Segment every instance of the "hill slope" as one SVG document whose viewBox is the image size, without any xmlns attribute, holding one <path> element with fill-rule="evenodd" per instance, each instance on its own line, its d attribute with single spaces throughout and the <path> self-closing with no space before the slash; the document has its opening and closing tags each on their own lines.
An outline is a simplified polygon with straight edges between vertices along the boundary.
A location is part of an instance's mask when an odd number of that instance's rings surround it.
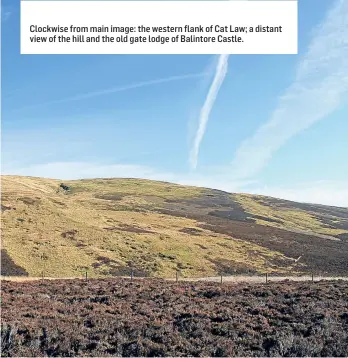
<svg viewBox="0 0 348 358">
<path fill-rule="evenodd" d="M 231 194 L 220 191 L 146 180 L 124 179 L 102 179 L 67 181 L 63 183 L 71 187 L 71 191 L 57 190 L 61 181 L 34 177 L 2 176 L 2 275 L 22 275 L 39 276 L 44 269 L 46 276 L 67 277 L 80 275 L 87 269 L 90 276 L 108 276 L 128 274 L 130 264 L 138 274 L 149 276 L 173 277 L 178 268 L 183 276 L 202 276 L 239 273 L 298 273 L 313 272 L 317 274 L 344 275 L 348 273 L 348 209 L 317 205 L 303 204 L 266 197 L 243 194 Z"/>
</svg>

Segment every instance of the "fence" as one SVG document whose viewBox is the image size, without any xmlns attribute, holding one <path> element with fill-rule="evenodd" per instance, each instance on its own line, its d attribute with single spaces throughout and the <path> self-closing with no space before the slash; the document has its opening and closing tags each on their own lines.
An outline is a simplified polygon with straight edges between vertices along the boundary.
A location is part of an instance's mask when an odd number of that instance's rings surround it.
<svg viewBox="0 0 348 358">
<path fill-rule="evenodd" d="M 348 276 L 331 276 L 315 275 L 314 273 L 303 275 L 282 276 L 278 274 L 274 274 L 266 273 L 262 275 L 225 275 L 206 277 L 181 277 L 179 271 L 176 271 L 175 277 L 152 277 L 136 275 L 131 269 L 129 275 L 111 276 L 113 277 L 107 276 L 89 277 L 87 270 L 83 276 L 75 277 L 45 277 L 43 270 L 41 277 L 37 278 L 23 277 L 23 280 L 34 280 L 39 279 L 43 280 L 62 279 L 83 279 L 87 282 L 89 279 L 118 278 L 129 279 L 130 281 L 147 279 L 145 280 L 161 279 L 178 282 L 207 282 L 232 283 L 244 282 L 249 283 L 265 283 L 285 281 L 307 281 L 316 282 L 322 280 L 343 280 L 348 281 Z M 2 279 L 6 279 L 4 276 Z"/>
</svg>

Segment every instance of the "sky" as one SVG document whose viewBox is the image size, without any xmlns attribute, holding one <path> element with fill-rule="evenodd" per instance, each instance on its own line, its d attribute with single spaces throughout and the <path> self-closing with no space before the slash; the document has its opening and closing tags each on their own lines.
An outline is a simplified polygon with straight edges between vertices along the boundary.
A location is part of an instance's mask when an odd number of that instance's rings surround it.
<svg viewBox="0 0 348 358">
<path fill-rule="evenodd" d="M 241 192 L 267 195 L 297 201 L 348 207 L 348 0 L 315 0 L 298 0 L 298 55 L 28 55 L 20 55 L 19 38 L 19 1 L 2 0 L 1 117 L 2 174 L 38 176 L 66 180 L 71 179 L 105 177 L 123 177 L 144 178 L 213 188 L 231 192 Z"/>
</svg>

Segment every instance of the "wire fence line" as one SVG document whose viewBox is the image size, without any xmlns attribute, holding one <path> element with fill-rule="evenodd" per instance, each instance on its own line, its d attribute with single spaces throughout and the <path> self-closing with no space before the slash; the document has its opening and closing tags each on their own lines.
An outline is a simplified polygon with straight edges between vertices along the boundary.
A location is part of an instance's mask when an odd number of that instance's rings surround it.
<svg viewBox="0 0 348 358">
<path fill-rule="evenodd" d="M 154 277 L 135 275 L 132 270 L 129 275 L 105 276 L 89 276 L 87 270 L 83 275 L 72 277 L 55 277 L 45 276 L 44 271 L 42 271 L 41 277 L 19 276 L 1 276 L 1 280 L 7 280 L 19 282 L 41 280 L 41 281 L 48 280 L 69 280 L 80 279 L 86 281 L 100 279 L 115 279 L 120 278 L 132 281 L 137 280 L 164 280 L 174 282 L 217 282 L 222 284 L 225 283 L 263 283 L 287 281 L 294 281 L 299 282 L 306 281 L 317 282 L 323 280 L 341 280 L 348 281 L 348 276 L 330 276 L 310 274 L 298 275 L 283 275 L 266 273 L 262 275 L 244 275 L 240 274 L 234 275 L 225 275 L 201 277 L 189 277 L 181 276 L 177 271 L 175 277 Z"/>
</svg>

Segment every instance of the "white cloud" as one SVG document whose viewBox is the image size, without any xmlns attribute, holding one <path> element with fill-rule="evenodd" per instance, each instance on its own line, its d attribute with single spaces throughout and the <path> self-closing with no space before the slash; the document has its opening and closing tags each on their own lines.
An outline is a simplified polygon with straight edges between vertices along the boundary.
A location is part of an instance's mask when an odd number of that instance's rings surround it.
<svg viewBox="0 0 348 358">
<path fill-rule="evenodd" d="M 3 174 L 16 175 L 31 176 L 48 178 L 69 180 L 86 178 L 117 177 L 144 178 L 160 180 L 165 180 L 162 178 L 169 178 L 170 180 L 171 175 L 167 173 L 162 173 L 146 166 L 126 164 L 114 164 L 108 165 L 96 163 L 84 162 L 52 162 L 50 163 L 42 164 L 4 170 Z"/>
<path fill-rule="evenodd" d="M 198 126 L 197 130 L 191 150 L 190 155 L 190 164 L 193 169 L 196 169 L 198 161 L 198 157 L 200 145 L 206 130 L 207 122 L 208 122 L 210 113 L 213 107 L 218 93 L 227 73 L 228 65 L 228 59 L 229 55 L 220 55 L 216 66 L 214 78 L 210 87 L 205 101 L 201 109 L 200 113 Z"/>
<path fill-rule="evenodd" d="M 338 108 L 344 101 L 348 93 L 348 0 L 338 0 L 323 23 L 315 31 L 307 52 L 298 66 L 295 80 L 280 99 L 278 105 L 269 121 L 262 125 L 253 136 L 244 141 L 236 151 L 231 170 L 236 178 L 248 178 L 258 173 L 267 163 L 275 152 L 292 137 L 311 126 L 318 121 L 323 119 Z"/>
<path fill-rule="evenodd" d="M 267 186 L 249 189 L 249 192 L 294 201 L 310 203 L 317 203 L 327 205 L 348 207 L 348 182 L 340 181 L 317 181 L 311 182 L 303 183 L 289 187 L 284 186 L 274 187 L 267 187 Z"/>
</svg>

